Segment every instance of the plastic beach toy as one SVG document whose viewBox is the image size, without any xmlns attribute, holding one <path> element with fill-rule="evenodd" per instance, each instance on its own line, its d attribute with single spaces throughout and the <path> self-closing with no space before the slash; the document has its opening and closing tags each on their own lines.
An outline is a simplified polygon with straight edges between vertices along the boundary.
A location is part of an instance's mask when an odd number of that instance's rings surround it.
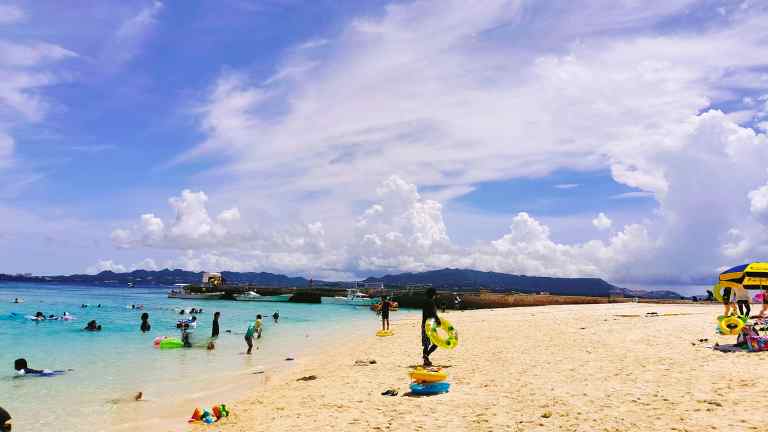
<svg viewBox="0 0 768 432">
<path fill-rule="evenodd" d="M 432 395 L 449 392 L 450 387 L 450 383 L 446 382 L 438 382 L 436 383 L 414 383 L 410 385 L 410 389 L 413 394 L 420 395 Z"/>
<path fill-rule="evenodd" d="M 448 374 L 440 369 L 425 369 L 420 367 L 413 370 L 409 374 L 411 379 L 418 383 L 431 383 L 443 381 L 448 378 Z"/>
<path fill-rule="evenodd" d="M 425 322 L 425 331 L 430 340 L 439 347 L 449 349 L 455 348 L 458 344 L 458 332 L 447 319 L 441 319 L 440 327 L 437 325 L 434 319 L 430 319 Z"/>
</svg>

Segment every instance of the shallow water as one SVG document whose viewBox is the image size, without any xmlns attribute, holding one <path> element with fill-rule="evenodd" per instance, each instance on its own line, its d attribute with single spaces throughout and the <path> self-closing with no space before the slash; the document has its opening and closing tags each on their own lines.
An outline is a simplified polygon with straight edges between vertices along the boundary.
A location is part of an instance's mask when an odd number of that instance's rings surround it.
<svg viewBox="0 0 768 432">
<path fill-rule="evenodd" d="M 139 390 L 155 400 L 170 399 L 179 394 L 193 395 L 232 374 L 255 368 L 276 368 L 285 363 L 284 357 L 300 355 L 303 350 L 319 344 L 330 343 L 339 334 L 349 334 L 349 330 L 372 331 L 378 325 L 375 315 L 365 308 L 334 305 L 315 305 L 284 303 L 179 300 L 166 298 L 166 289 L 159 287 L 129 288 L 68 286 L 32 284 L 0 284 L 0 405 L 11 413 L 18 430 L 101 430 L 114 421 L 120 405 L 116 399 L 124 400 Z M 203 307 L 192 341 L 204 343 L 210 335 L 213 311 L 221 311 L 221 333 L 213 352 L 200 348 L 168 350 L 154 349 L 152 342 L 156 336 L 180 336 L 174 324 L 181 317 L 175 309 L 188 309 L 192 306 Z M 26 358 L 33 369 L 74 369 L 61 376 L 51 377 L 14 377 L 13 360 L 20 357 Z M 251 356 L 242 355 L 245 349 L 243 336 L 248 321 L 253 321 L 257 313 L 264 315 L 264 331 Z M 66 311 L 77 317 L 74 321 L 32 321 L 24 317 L 37 312 L 59 315 Z M 139 332 L 140 314 L 149 312 L 152 329 L 146 335 Z M 103 325 L 102 332 L 87 332 L 82 329 L 91 318 Z M 280 311 L 279 325 L 273 324 L 271 316 L 276 309 Z M 25 304 L 12 304 L 11 300 L 17 297 L 24 298 Z M 144 304 L 144 310 L 130 309 L 130 304 Z M 80 308 L 83 303 L 89 304 L 89 308 Z"/>
</svg>

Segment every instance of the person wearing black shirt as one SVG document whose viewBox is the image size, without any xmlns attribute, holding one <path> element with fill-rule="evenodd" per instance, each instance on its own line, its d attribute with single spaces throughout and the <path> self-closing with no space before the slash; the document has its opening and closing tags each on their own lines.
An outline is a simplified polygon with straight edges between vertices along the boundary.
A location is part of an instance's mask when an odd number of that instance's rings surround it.
<svg viewBox="0 0 768 432">
<path fill-rule="evenodd" d="M 219 333 L 219 322 L 220 312 L 216 311 L 214 314 L 213 322 L 212 327 L 212 332 L 211 337 L 214 338 L 218 337 Z"/>
<path fill-rule="evenodd" d="M 424 366 L 431 366 L 432 364 L 429 357 L 438 347 L 432 343 L 426 332 L 425 326 L 427 319 L 434 319 L 439 327 L 441 323 L 437 314 L 437 310 L 434 298 L 436 293 L 435 288 L 428 288 L 425 293 L 426 297 L 423 306 L 422 314 L 421 333 L 423 352 L 423 362 Z"/>
<path fill-rule="evenodd" d="M 390 302 L 386 296 L 382 296 L 381 305 L 382 331 L 389 330 L 390 326 L 389 318 L 390 306 Z"/>
</svg>

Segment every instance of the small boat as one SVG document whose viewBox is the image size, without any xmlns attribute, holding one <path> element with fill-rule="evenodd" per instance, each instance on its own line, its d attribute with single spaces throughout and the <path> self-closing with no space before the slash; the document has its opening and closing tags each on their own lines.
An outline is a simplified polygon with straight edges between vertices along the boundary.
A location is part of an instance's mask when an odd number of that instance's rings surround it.
<svg viewBox="0 0 768 432">
<path fill-rule="evenodd" d="M 234 296 L 235 300 L 240 301 L 249 301 L 272 302 L 288 302 L 294 294 L 285 294 L 268 296 L 264 296 L 252 291 L 250 291 L 243 294 L 236 295 Z"/>
<path fill-rule="evenodd" d="M 347 289 L 347 296 L 326 297 L 322 297 L 322 304 L 333 304 L 357 306 L 370 306 L 377 303 L 377 300 L 369 297 L 361 292 L 357 289 Z"/>
<path fill-rule="evenodd" d="M 186 290 L 172 290 L 168 292 L 168 298 L 186 299 L 199 300 L 217 300 L 221 299 L 224 294 L 223 292 L 194 292 L 184 289 Z"/>
</svg>

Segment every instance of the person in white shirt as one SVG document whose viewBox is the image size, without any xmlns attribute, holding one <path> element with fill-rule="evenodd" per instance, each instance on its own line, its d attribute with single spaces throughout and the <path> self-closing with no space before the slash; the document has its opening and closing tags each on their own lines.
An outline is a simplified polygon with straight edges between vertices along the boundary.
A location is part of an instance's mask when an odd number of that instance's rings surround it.
<svg viewBox="0 0 768 432">
<path fill-rule="evenodd" d="M 743 286 L 739 285 L 738 287 L 734 289 L 735 292 L 736 302 L 738 306 L 739 314 L 748 318 L 750 315 L 751 310 L 750 301 L 750 297 L 748 292 Z"/>
</svg>

